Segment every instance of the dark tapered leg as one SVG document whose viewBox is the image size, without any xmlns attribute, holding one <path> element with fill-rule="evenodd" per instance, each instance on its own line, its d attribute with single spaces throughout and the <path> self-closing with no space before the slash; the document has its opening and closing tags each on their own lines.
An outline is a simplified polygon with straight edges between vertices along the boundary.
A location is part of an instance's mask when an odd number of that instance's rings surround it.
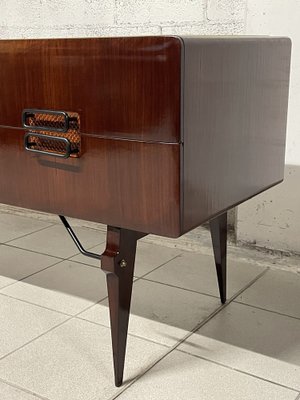
<svg viewBox="0 0 300 400">
<path fill-rule="evenodd" d="M 215 218 L 210 221 L 210 227 L 213 246 L 216 267 L 219 287 L 221 302 L 224 304 L 226 301 L 227 275 L 227 219 L 227 212 L 226 212 Z"/>
<path fill-rule="evenodd" d="M 113 349 L 114 370 L 115 376 L 115 385 L 118 386 L 122 385 L 125 358 L 127 335 L 131 298 L 135 258 L 136 250 L 137 240 L 146 234 L 119 228 L 116 228 L 108 226 L 107 231 L 107 240 L 106 249 L 101 258 L 101 268 L 107 275 L 107 283 L 109 302 L 112 343 Z"/>
</svg>

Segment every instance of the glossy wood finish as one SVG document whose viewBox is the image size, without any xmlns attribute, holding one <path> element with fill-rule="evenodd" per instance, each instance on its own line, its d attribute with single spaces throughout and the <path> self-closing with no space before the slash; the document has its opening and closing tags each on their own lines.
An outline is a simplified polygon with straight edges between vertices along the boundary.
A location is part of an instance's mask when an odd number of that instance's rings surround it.
<svg viewBox="0 0 300 400">
<path fill-rule="evenodd" d="M 210 227 L 215 261 L 219 288 L 220 296 L 222 304 L 226 303 L 227 295 L 227 211 L 211 220 L 210 221 Z"/>
<path fill-rule="evenodd" d="M 176 237 L 180 234 L 180 155 L 181 145 L 176 144 L 145 143 L 136 141 L 104 139 L 95 137 L 83 136 L 81 144 L 82 154 L 80 158 L 59 159 L 28 152 L 24 150 L 23 139 L 24 134 L 23 130 L 0 128 L 0 202 L 18 206 L 102 223 L 141 231 Z"/>
<path fill-rule="evenodd" d="M 290 56 L 290 40 L 285 38 L 257 37 L 194 37 L 145 37 L 141 38 L 69 39 L 0 41 L 0 79 L 2 91 L 0 101 L 0 163 L 7 176 L 1 175 L 0 183 L 6 190 L 1 193 L 0 202 L 76 217 L 143 232 L 176 237 L 281 181 L 283 176 Z M 62 161 L 24 154 L 21 130 L 3 128 L 4 124 L 20 127 L 22 108 L 34 108 L 76 112 L 80 115 L 83 154 L 79 159 Z"/>
<path fill-rule="evenodd" d="M 127 336 L 132 287 L 137 240 L 144 236 L 144 234 L 137 232 L 108 226 L 107 231 L 107 242 L 106 249 L 102 256 L 101 263 L 102 270 L 106 273 L 109 301 L 111 331 L 113 350 L 115 381 L 115 385 L 118 386 L 122 385 L 126 348 Z"/>
<path fill-rule="evenodd" d="M 28 108 L 73 111 L 80 115 L 81 133 L 91 133 L 106 137 L 118 137 L 149 141 L 180 142 L 180 108 L 181 42 L 180 38 L 172 37 L 126 37 L 124 38 L 54 39 L 34 40 L 1 40 L 0 45 L 0 80 L 1 84 L 0 125 L 15 127 L 21 127 L 21 114 L 23 109 Z"/>
<path fill-rule="evenodd" d="M 288 96 L 291 44 L 289 38 L 255 37 L 234 37 L 196 38 L 188 37 L 184 39 L 185 54 L 184 77 L 184 162 L 182 183 L 183 199 L 182 232 L 186 232 L 215 216 L 278 183 L 283 179 Z"/>
<path fill-rule="evenodd" d="M 80 115 L 83 155 L 79 160 L 60 161 L 29 156 L 22 148 L 23 131 L 0 129 L 0 151 L 2 167 L 9 172 L 7 177 L 1 176 L 0 182 L 7 190 L 0 195 L 0 202 L 96 221 L 129 229 L 176 237 L 281 181 L 283 177 L 290 55 L 290 40 L 285 38 L 257 37 L 194 37 L 144 37 L 132 38 L 25 40 L 5 40 L 0 42 L 0 80 L 1 84 L 0 113 L 0 125 L 20 127 L 22 108 L 34 108 L 76 112 Z M 12 180 L 16 183 L 13 189 L 10 184 Z M 37 195 L 35 187 L 41 188 Z M 155 145 L 145 143 L 160 142 Z"/>
</svg>

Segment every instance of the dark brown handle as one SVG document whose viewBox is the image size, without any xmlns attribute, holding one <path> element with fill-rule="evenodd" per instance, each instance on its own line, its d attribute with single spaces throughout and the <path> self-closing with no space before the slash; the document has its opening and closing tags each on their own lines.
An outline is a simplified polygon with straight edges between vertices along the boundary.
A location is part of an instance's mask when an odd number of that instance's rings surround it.
<svg viewBox="0 0 300 400">
<path fill-rule="evenodd" d="M 70 117 L 66 112 L 62 111 L 45 110 L 31 109 L 24 109 L 22 113 L 22 124 L 24 128 L 32 130 L 49 131 L 64 133 L 69 130 L 69 125 Z"/>
<path fill-rule="evenodd" d="M 71 149 L 71 143 L 67 138 L 43 134 L 32 132 L 27 132 L 24 137 L 24 146 L 27 151 L 35 152 L 41 154 L 47 155 L 64 158 L 69 158 L 73 152 Z M 60 153 L 54 151 L 50 151 L 44 150 L 37 148 L 37 144 L 35 141 L 37 137 L 41 142 L 46 141 L 53 141 L 61 145 L 61 144 L 65 145 L 65 151 Z M 34 141 L 30 141 L 31 138 Z"/>
</svg>

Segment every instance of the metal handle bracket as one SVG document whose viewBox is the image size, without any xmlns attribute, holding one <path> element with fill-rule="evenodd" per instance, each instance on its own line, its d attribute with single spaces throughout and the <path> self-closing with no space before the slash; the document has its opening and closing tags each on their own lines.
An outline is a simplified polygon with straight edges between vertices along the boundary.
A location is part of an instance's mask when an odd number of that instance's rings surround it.
<svg viewBox="0 0 300 400">
<path fill-rule="evenodd" d="M 66 133 L 69 129 L 69 125 L 70 119 L 69 114 L 63 111 L 44 110 L 32 109 L 24 109 L 22 113 L 22 125 L 24 128 L 39 131 L 51 131 L 55 132 Z M 28 123 L 28 119 L 30 118 L 34 118 L 36 114 L 39 115 L 51 116 L 52 115 L 57 117 L 61 117 L 63 122 L 63 126 L 61 127 L 52 127 L 47 125 L 47 124 L 39 126 L 37 125 L 29 125 Z"/>
<path fill-rule="evenodd" d="M 72 151 L 70 142 L 67 138 L 63 137 L 49 135 L 36 133 L 32 132 L 27 132 L 24 137 L 24 145 L 26 150 L 29 151 L 52 156 L 64 158 L 69 158 L 71 154 L 78 150 Z M 63 153 L 58 153 L 53 151 L 42 150 L 35 148 L 36 144 L 35 142 L 30 141 L 30 138 L 38 138 L 41 140 L 47 140 L 56 141 L 65 145 L 65 152 Z"/>
</svg>

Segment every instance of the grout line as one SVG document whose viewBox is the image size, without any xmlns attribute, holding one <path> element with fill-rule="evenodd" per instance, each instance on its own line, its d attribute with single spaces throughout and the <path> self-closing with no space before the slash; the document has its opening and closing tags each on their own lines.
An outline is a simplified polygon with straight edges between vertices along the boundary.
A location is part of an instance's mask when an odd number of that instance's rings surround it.
<svg viewBox="0 0 300 400">
<path fill-rule="evenodd" d="M 77 248 L 75 244 L 74 245 L 76 249 L 78 252 L 68 257 L 62 257 L 51 254 L 41 252 L 33 250 L 27 248 L 23 248 L 16 245 L 10 243 L 14 241 L 30 235 L 44 230 L 50 228 L 54 226 L 60 226 L 56 223 L 53 223 L 48 226 L 19 237 L 10 240 L 6 242 L 0 243 L 0 245 L 6 245 L 10 247 L 16 248 L 34 253 L 58 258 L 62 260 L 68 260 L 71 258 L 81 254 L 79 250 Z M 87 247 L 87 251 L 95 247 L 104 243 L 105 243 L 105 238 L 104 240 L 94 245 L 90 246 Z M 98 232 L 98 230 L 92 228 L 80 227 L 82 228 L 90 230 L 95 230 L 93 231 Z M 90 267 L 89 263 L 84 265 L 89 265 Z M 71 242 L 73 243 L 72 240 L 71 238 Z M 66 236 L 69 237 L 69 235 Z"/>
<path fill-rule="evenodd" d="M 139 276 L 135 275 L 133 276 L 137 279 L 135 281 L 139 279 L 141 279 L 145 276 L 153 272 L 159 268 L 163 266 L 169 262 L 180 256 L 181 255 L 176 255 L 178 256 L 175 256 L 169 260 L 160 265 L 156 267 L 152 270 L 148 272 L 143 275 Z M 97 266 L 82 262 L 83 261 L 72 260 L 70 261 L 74 262 L 88 266 L 94 268 L 101 269 L 101 265 Z M 88 250 L 90 250 L 89 248 Z M 145 280 L 147 280 L 146 278 Z M 100 261 L 99 262 L 100 264 Z"/>
<path fill-rule="evenodd" d="M 55 309 L 40 305 L 41 304 L 34 303 L 27 300 L 21 299 L 5 293 L 0 292 L 0 296 L 8 297 L 9 298 L 18 301 L 23 302 L 27 304 L 51 311 L 68 317 L 72 317 L 73 315 Z"/>
<path fill-rule="evenodd" d="M 17 279 L 13 282 L 0 288 L 0 292 L 3 289 L 22 281 L 26 280 L 28 278 L 41 272 L 58 264 L 64 261 L 70 261 L 75 263 L 78 264 L 84 265 L 88 267 L 94 268 L 98 268 L 100 267 L 96 267 L 89 264 L 85 264 L 81 262 L 71 260 L 69 259 L 79 254 L 81 253 L 77 253 L 73 255 L 68 258 L 62 258 L 58 256 L 55 256 L 44 253 L 37 252 L 33 250 L 29 250 L 12 245 L 6 244 L 1 244 L 3 245 L 14 249 L 14 248 L 36 254 L 43 255 L 49 257 L 56 258 L 58 261 L 48 266 L 30 274 L 18 280 Z M 91 248 L 87 248 L 88 250 Z"/>
<path fill-rule="evenodd" d="M 36 340 L 47 334 L 53 330 L 68 322 L 73 319 L 77 318 L 77 316 L 85 310 L 81 310 L 81 311 L 73 315 L 66 314 L 62 312 L 50 309 L 48 309 L 64 315 L 69 317 L 60 323 L 52 327 L 34 338 L 25 343 L 19 347 L 15 349 L 1 357 L 0 358 L 0 362 L 7 357 L 14 353 L 30 344 Z M 27 303 L 32 304 L 37 307 L 37 304 L 30 303 L 26 301 L 23 302 Z M 48 308 L 39 305 L 40 309 L 41 308 L 47 309 Z M 24 301 L 14 298 L 13 299 L 21 301 Z M 98 303 L 94 303 L 93 305 L 97 304 Z M 101 301 L 105 300 L 103 298 Z M 85 322 L 91 322 L 89 321 L 85 320 L 87 321 Z M 1 294 L 5 296 L 7 295 Z M 87 307 L 90 308 L 91 306 Z M 79 319 L 82 320 L 82 318 Z M 9 297 L 11 296 L 6 296 Z"/>
<path fill-rule="evenodd" d="M 268 312 L 281 316 L 294 319 L 300 321 L 300 317 L 296 317 L 291 315 L 286 314 L 276 311 L 272 311 L 274 310 L 267 309 L 254 305 L 248 303 L 244 303 L 240 301 L 235 300 L 234 303 L 238 304 L 243 305 L 257 309 L 267 312 Z"/>
<path fill-rule="evenodd" d="M 138 380 L 165 358 L 171 353 L 175 350 L 185 341 L 197 331 L 206 324 L 220 312 L 234 301 L 234 299 L 256 282 L 259 279 L 268 271 L 268 267 L 258 275 L 245 286 L 229 299 L 226 303 L 222 305 L 218 308 L 209 316 L 200 323 L 192 330 L 180 340 L 167 352 L 161 357 L 157 360 L 152 363 L 149 367 L 145 369 L 145 371 L 134 378 L 132 380 L 127 386 L 114 397 L 109 400 L 114 400 L 118 398 L 121 394 L 131 386 Z"/>
<path fill-rule="evenodd" d="M 20 247 L 12 244 L 7 243 L 3 243 L 3 245 L 4 245 L 11 248 L 16 248 L 20 250 L 27 251 L 33 253 L 50 257 L 54 257 L 60 259 L 61 261 L 65 260 L 65 258 L 58 256 L 51 255 L 47 253 L 39 252 L 31 249 L 25 248 Z M 72 256 L 78 255 L 80 253 L 77 253 Z"/>
<path fill-rule="evenodd" d="M 0 288 L 0 294 L 2 294 L 2 289 L 6 289 L 6 288 L 16 284 L 25 280 L 30 277 L 39 273 L 55 266 L 64 261 L 65 260 L 59 260 L 57 262 L 46 267 L 41 269 L 41 270 L 34 272 L 20 279 L 10 283 Z"/>
<path fill-rule="evenodd" d="M 88 310 L 94 306 L 99 304 L 103 301 L 108 298 L 108 295 L 106 296 L 102 299 L 91 305 L 90 305 L 78 313 L 77 313 L 75 317 L 79 319 L 85 320 L 84 319 L 84 318 L 80 317 L 80 315 Z M 99 325 L 104 326 L 106 325 L 99 324 Z M 86 320 L 85 318 L 86 321 L 88 320 Z"/>
<path fill-rule="evenodd" d="M 230 303 L 232 302 L 238 297 L 251 286 L 255 283 L 263 276 L 269 271 L 269 268 L 267 267 L 247 284 L 235 294 L 228 300 L 228 304 L 230 301 Z M 227 301 L 225 305 L 226 307 L 227 305 Z"/>
<path fill-rule="evenodd" d="M 1 244 L 12 248 L 18 248 L 18 249 L 42 255 L 47 256 L 58 258 L 63 261 L 68 260 L 68 261 L 72 261 L 74 260 L 70 260 L 71 258 L 81 254 L 79 250 L 78 251 L 78 252 L 67 257 L 63 257 L 47 253 L 45 253 L 30 249 L 26 248 L 20 247 L 19 246 L 7 243 L 3 243 Z M 87 250 L 89 250 L 93 248 L 104 243 L 104 241 L 94 245 L 96 246 L 87 247 Z M 89 264 L 84 264 L 90 266 L 92 266 Z M 77 261 L 73 261 L 75 262 L 77 262 Z"/>
<path fill-rule="evenodd" d="M 232 370 L 257 379 L 273 384 L 280 387 L 294 391 L 297 393 L 299 393 L 297 389 L 273 381 L 253 374 L 243 370 L 238 369 L 214 360 L 212 360 L 203 356 L 198 355 L 184 350 L 179 349 L 175 350 L 196 358 L 204 360 L 213 364 L 215 364 L 224 368 Z"/>
<path fill-rule="evenodd" d="M 11 382 L 7 381 L 4 379 L 0 377 L 0 382 L 1 382 L 7 385 L 20 390 L 23 392 L 30 394 L 32 396 L 36 397 L 37 399 L 46 400 L 50 400 L 50 399 L 43 396 L 39 395 L 38 394 L 20 386 Z"/>
<path fill-rule="evenodd" d="M 16 352 L 22 349 L 36 340 L 47 334 L 53 330 L 59 327 L 73 318 L 74 317 L 70 317 L 56 325 L 52 326 L 52 327 L 41 334 L 32 339 L 15 349 L 6 354 L 1 357 L 0 358 L 0 362 L 4 359 Z"/>
<path fill-rule="evenodd" d="M 87 263 L 81 262 L 83 261 L 72 260 L 71 258 L 75 256 L 71 256 L 70 258 L 63 259 L 63 261 L 69 261 L 79 264 L 93 268 L 99 269 L 101 268 L 99 264 L 99 266 L 92 265 Z M 100 264 L 100 259 L 99 262 Z M 89 250 L 88 248 L 87 250 Z M 80 252 L 79 254 L 81 254 Z"/>
<path fill-rule="evenodd" d="M 100 303 L 109 297 L 107 295 L 104 299 L 100 300 L 96 303 L 92 305 L 88 306 L 88 307 L 78 314 L 79 315 L 84 312 L 86 311 L 95 305 Z M 134 284 L 138 281 L 142 279 L 142 277 L 134 275 L 134 279 L 133 284 Z M 175 258 L 179 257 L 181 255 L 178 255 L 173 258 L 169 260 L 154 269 L 157 269 L 162 266 L 164 265 Z M 153 272 L 151 271 L 142 276 L 148 275 L 146 274 Z M 96 268 L 100 268 L 101 271 L 101 267 L 93 267 Z M 99 325 L 104 326 L 106 325 L 99 324 Z M 159 282 L 154 282 L 157 283 L 161 283 Z M 89 264 L 85 264 L 83 265 L 87 265 Z M 81 317 L 78 318 L 82 319 Z"/>
<path fill-rule="evenodd" d="M 168 345 L 160 342 L 158 342 L 149 338 L 144 337 L 133 333 L 128 332 L 128 336 L 129 336 L 155 344 L 165 348 L 169 349 L 172 347 Z M 79 316 L 76 316 L 75 319 L 86 322 L 91 323 L 95 325 L 109 329 L 110 329 L 110 326 L 105 325 L 91 320 L 85 319 Z"/>
<path fill-rule="evenodd" d="M 300 400 L 300 392 L 298 396 L 297 396 L 295 400 Z"/>
<path fill-rule="evenodd" d="M 176 259 L 177 258 L 178 258 L 183 254 L 181 253 L 168 260 L 156 267 L 152 270 L 148 272 L 141 276 L 139 276 L 139 278 L 143 278 L 144 280 L 144 277 L 150 274 L 163 266 Z M 146 278 L 145 280 L 147 280 Z"/>
<path fill-rule="evenodd" d="M 86 247 L 86 250 L 93 250 L 94 248 L 99 246 L 107 242 L 106 241 L 104 238 L 104 240 L 95 245 Z M 74 260 L 69 260 L 72 258 L 79 255 L 83 255 L 82 254 L 78 249 L 74 242 L 72 241 L 74 244 L 74 245 L 78 251 L 79 252 L 75 254 L 66 258 L 64 258 L 64 260 L 68 260 L 72 261 Z M 90 264 L 79 261 L 73 261 L 76 262 L 93 267 L 96 267 Z M 86 256 L 87 259 L 90 257 Z M 85 228 L 88 229 L 90 228 Z M 100 259 L 99 262 L 100 264 Z"/>
<path fill-rule="evenodd" d="M 75 317 L 79 319 L 95 323 L 101 326 L 105 326 L 108 327 L 106 325 L 100 324 L 93 321 L 87 320 L 81 317 L 80 316 L 80 315 L 88 310 L 94 306 L 99 304 L 105 300 L 108 299 L 108 295 L 106 296 L 100 300 L 93 304 L 88 306 L 84 309 L 78 313 L 77 313 Z M 140 279 L 141 278 L 136 278 L 135 280 L 134 278 L 133 285 Z"/>
<path fill-rule="evenodd" d="M 39 304 L 7 294 L 7 293 L 2 292 L 2 289 L 6 289 L 6 288 L 16 284 L 23 281 L 32 276 L 38 274 L 38 273 L 57 265 L 64 261 L 67 261 L 62 259 L 63 260 L 60 260 L 56 263 L 52 265 L 46 267 L 23 278 L 0 288 L 0 295 L 19 301 L 44 309 L 58 313 L 68 317 L 75 317 L 78 319 L 90 322 L 94 322 L 93 321 L 87 320 L 79 316 L 83 313 L 97 304 L 99 304 L 109 297 L 107 295 L 96 302 L 91 304 L 77 313 L 73 315 L 74 314 L 69 314 L 65 312 Z M 138 277 L 136 278 L 135 278 L 133 283 L 137 282 L 140 278 Z M 106 325 L 95 323 L 101 326 L 107 327 Z M 93 267 L 84 263 L 83 265 L 89 266 L 87 267 Z M 82 264 L 78 262 L 73 261 L 75 262 L 74 263 Z M 99 270 L 99 267 L 95 267 L 93 268 L 98 268 Z"/>
<path fill-rule="evenodd" d="M 25 237 L 30 236 L 32 234 L 34 234 L 40 232 L 49 228 L 55 225 L 56 224 L 49 224 L 51 225 L 47 225 L 47 226 L 36 230 L 21 236 L 17 237 L 13 239 L 11 239 L 5 242 L 2 242 L 2 244 L 6 244 L 16 240 L 18 240 Z"/>
<path fill-rule="evenodd" d="M 78 313 L 77 313 L 75 317 L 79 319 L 80 319 L 91 322 L 91 321 L 85 319 L 81 317 L 80 316 L 80 315 L 88 310 L 94 306 L 99 304 L 105 300 L 108 299 L 108 295 L 106 296 L 100 300 L 93 304 L 88 306 L 84 309 Z M 139 280 L 142 278 L 136 277 L 134 277 L 133 285 Z M 107 326 L 102 324 L 96 323 L 97 324 L 101 326 Z M 100 269 L 102 272 L 101 268 Z"/>
<path fill-rule="evenodd" d="M 16 249 L 21 250 L 25 252 L 32 253 L 40 255 L 44 255 L 45 256 L 62 260 L 64 260 L 65 259 L 59 256 L 56 256 L 52 254 L 49 254 L 40 252 L 30 249 L 17 246 L 12 244 L 6 243 L 0 243 L 0 246 L 4 246 L 8 247 L 12 249 Z"/>
<path fill-rule="evenodd" d="M 15 349 L 1 357 L 0 358 L 0 362 L 7 357 L 25 347 L 33 342 L 38 339 L 52 331 L 64 324 L 75 318 L 76 318 L 79 313 L 78 313 L 74 315 L 73 315 L 56 325 L 47 330 L 46 331 L 27 342 Z M 40 306 L 42 308 L 46 308 L 41 306 Z"/>
<path fill-rule="evenodd" d="M 139 279 L 153 272 L 159 268 L 163 266 L 169 262 L 182 255 L 180 253 L 172 258 L 156 267 L 152 270 L 148 272 L 141 276 L 138 276 L 134 275 L 135 277 Z M 79 263 L 85 265 L 95 268 L 101 268 L 100 263 L 100 259 L 99 262 L 99 266 L 94 266 L 96 265 L 89 264 L 86 262 L 74 260 L 70 260 L 73 262 Z M 88 250 L 92 250 L 95 247 L 101 244 L 105 243 L 105 241 L 102 242 L 97 245 L 86 249 Z M 72 256 L 64 260 L 67 260 L 71 258 L 81 254 L 82 253 L 78 253 L 78 254 Z"/>
<path fill-rule="evenodd" d="M 214 295 L 207 293 L 201 292 L 191 289 L 189 289 L 174 285 L 158 281 L 156 281 L 151 279 L 143 278 L 139 278 L 149 282 L 155 283 L 166 286 L 174 288 L 179 289 L 190 292 L 202 295 L 208 296 L 210 297 L 219 299 L 219 297 L 218 295 Z M 217 285 L 217 280 L 216 283 Z"/>
</svg>

